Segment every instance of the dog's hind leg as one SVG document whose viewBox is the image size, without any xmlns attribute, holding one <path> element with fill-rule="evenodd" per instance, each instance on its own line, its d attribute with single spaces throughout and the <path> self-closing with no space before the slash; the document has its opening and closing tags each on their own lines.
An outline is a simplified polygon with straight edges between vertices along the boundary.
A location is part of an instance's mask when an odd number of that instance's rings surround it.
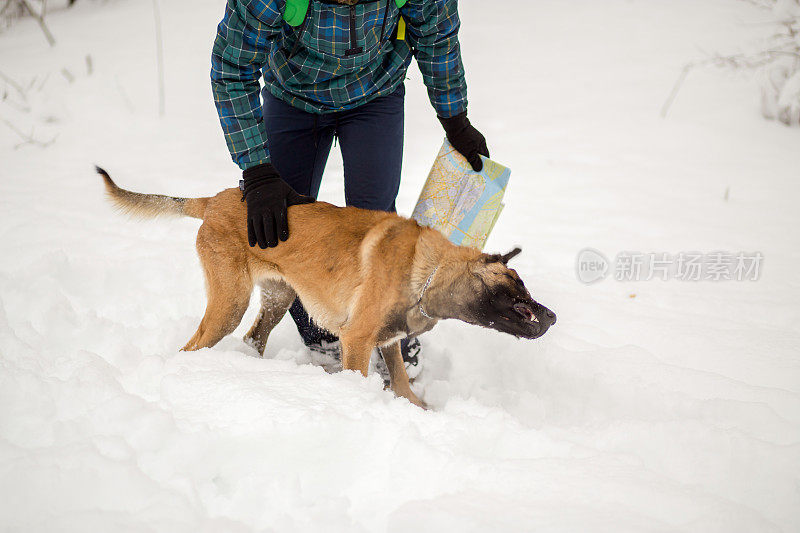
<svg viewBox="0 0 800 533">
<path fill-rule="evenodd" d="M 253 285 L 246 267 L 240 259 L 215 251 L 204 238 L 204 234 L 201 227 L 197 247 L 204 270 L 207 287 L 207 305 L 205 314 L 196 332 L 183 349 L 189 351 L 213 346 L 237 327 L 248 306 Z"/>
<path fill-rule="evenodd" d="M 296 293 L 285 281 L 275 279 L 262 282 L 261 289 L 261 308 L 252 327 L 243 339 L 250 344 L 263 356 L 264 351 L 269 334 L 280 321 L 296 297 Z"/>
<path fill-rule="evenodd" d="M 379 349 L 389 372 L 391 384 L 391 388 L 396 395 L 407 399 L 413 404 L 427 410 L 427 406 L 411 390 L 408 377 L 402 357 L 400 342 L 396 342 Z"/>
</svg>

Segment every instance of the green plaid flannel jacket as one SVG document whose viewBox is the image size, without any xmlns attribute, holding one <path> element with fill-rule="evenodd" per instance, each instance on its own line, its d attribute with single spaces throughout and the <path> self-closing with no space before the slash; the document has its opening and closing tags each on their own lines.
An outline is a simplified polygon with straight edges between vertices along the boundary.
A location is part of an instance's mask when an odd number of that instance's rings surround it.
<svg viewBox="0 0 800 533">
<path fill-rule="evenodd" d="M 395 0 L 364 0 L 351 6 L 330 1 L 311 0 L 305 22 L 299 27 L 291 27 L 281 19 L 286 0 L 228 0 L 224 16 L 219 25 L 213 47 L 211 77 L 213 95 L 228 147 L 234 162 L 244 169 L 269 161 L 269 153 L 262 113 L 259 81 L 262 77 L 266 91 L 294 106 L 313 113 L 325 113 L 351 109 L 378 97 L 392 93 L 403 81 L 412 56 L 416 59 L 433 106 L 440 117 L 448 118 L 465 111 L 467 106 L 466 86 L 457 33 L 460 25 L 457 10 L 457 0 L 409 0 L 398 10 Z M 407 25 L 405 41 L 393 37 L 401 14 Z"/>
</svg>

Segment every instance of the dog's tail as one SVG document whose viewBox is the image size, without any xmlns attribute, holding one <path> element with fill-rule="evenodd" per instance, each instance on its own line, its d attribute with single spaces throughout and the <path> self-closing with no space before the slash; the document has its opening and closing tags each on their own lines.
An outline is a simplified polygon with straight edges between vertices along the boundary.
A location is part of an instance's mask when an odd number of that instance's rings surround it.
<svg viewBox="0 0 800 533">
<path fill-rule="evenodd" d="M 123 212 L 132 216 L 144 218 L 151 218 L 165 215 L 184 216 L 203 219 L 206 207 L 210 198 L 206 197 L 200 198 L 188 198 L 174 197 L 156 194 L 146 194 L 133 192 L 120 188 L 111 178 L 107 172 L 96 165 L 96 170 L 103 178 L 108 196 L 113 203 Z"/>
</svg>

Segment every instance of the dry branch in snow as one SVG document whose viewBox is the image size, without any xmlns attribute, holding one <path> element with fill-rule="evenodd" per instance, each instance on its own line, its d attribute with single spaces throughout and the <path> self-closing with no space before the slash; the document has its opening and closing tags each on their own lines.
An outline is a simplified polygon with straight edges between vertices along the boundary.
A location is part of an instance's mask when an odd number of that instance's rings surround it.
<svg viewBox="0 0 800 533">
<path fill-rule="evenodd" d="M 26 134 L 20 130 L 7 120 L 3 120 L 4 124 L 17 134 L 21 139 L 23 141 L 14 146 L 15 151 L 21 147 L 29 144 L 43 148 L 50 146 L 56 140 L 57 135 L 46 141 L 37 140 L 34 136 L 34 131 L 32 128 L 30 134 Z"/>
<path fill-rule="evenodd" d="M 761 113 L 766 118 L 779 120 L 788 125 L 800 125 L 800 0 L 742 0 L 759 7 L 768 9 L 773 19 L 756 23 L 775 27 L 774 31 L 757 50 L 727 55 L 718 54 L 703 60 L 687 63 L 683 68 L 662 107 L 661 116 L 665 118 L 689 72 L 699 67 L 713 66 L 721 68 L 758 70 L 762 78 L 761 89 Z"/>
</svg>

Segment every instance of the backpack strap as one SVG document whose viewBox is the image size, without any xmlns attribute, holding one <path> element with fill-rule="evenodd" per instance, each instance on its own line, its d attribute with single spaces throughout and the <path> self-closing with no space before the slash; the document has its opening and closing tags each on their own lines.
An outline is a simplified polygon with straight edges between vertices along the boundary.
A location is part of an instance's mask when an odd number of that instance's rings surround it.
<svg viewBox="0 0 800 533">
<path fill-rule="evenodd" d="M 298 24 L 292 24 L 295 28 L 299 23 L 299 27 L 294 45 L 292 47 L 287 59 L 291 59 L 299 50 L 303 34 L 306 28 L 308 18 L 308 12 L 309 0 L 295 0 L 297 3 L 305 1 L 305 8 L 302 12 L 302 20 L 297 21 L 294 17 L 292 22 L 296 22 Z M 287 0 L 287 7 L 289 4 L 292 0 Z"/>
<path fill-rule="evenodd" d="M 398 25 L 396 29 L 396 38 L 402 41 L 405 37 L 405 22 L 402 16 L 399 16 Z M 386 8 L 384 12 L 383 21 L 381 27 L 380 40 L 382 42 L 385 34 L 386 22 L 388 18 L 389 10 L 392 1 L 387 0 Z M 395 4 L 399 10 L 401 8 L 406 4 L 407 0 L 395 0 Z"/>
<path fill-rule="evenodd" d="M 399 17 L 398 24 L 396 29 L 395 38 L 397 40 L 404 40 L 406 31 L 406 24 L 405 20 L 402 15 Z M 395 0 L 398 10 L 402 8 L 406 4 L 407 0 Z"/>
<path fill-rule="evenodd" d="M 310 0 L 286 0 L 286 1 L 283 13 L 283 20 L 289 25 L 295 27 L 300 26 L 305 18 L 309 6 Z M 407 0 L 394 0 L 399 10 L 401 8 L 406 4 Z"/>
<path fill-rule="evenodd" d="M 406 32 L 406 26 L 405 19 L 401 16 L 400 16 L 396 30 L 395 39 L 399 41 L 405 40 Z"/>
<path fill-rule="evenodd" d="M 283 19 L 289 26 L 296 27 L 303 25 L 305 21 L 309 6 L 311 0 L 286 0 L 283 13 Z M 396 37 L 399 41 L 405 39 L 405 22 L 401 15 L 398 25 Z M 387 2 L 387 9 L 384 15 L 384 20 L 381 31 L 381 41 L 383 37 L 386 19 L 390 2 Z M 407 2 L 407 0 L 394 0 L 398 9 L 402 8 Z"/>
<path fill-rule="evenodd" d="M 289 25 L 295 27 L 300 26 L 305 19 L 309 6 L 310 0 L 286 0 L 286 1 L 283 13 L 283 20 Z M 405 4 L 405 0 L 396 0 L 401 1 Z"/>
</svg>

